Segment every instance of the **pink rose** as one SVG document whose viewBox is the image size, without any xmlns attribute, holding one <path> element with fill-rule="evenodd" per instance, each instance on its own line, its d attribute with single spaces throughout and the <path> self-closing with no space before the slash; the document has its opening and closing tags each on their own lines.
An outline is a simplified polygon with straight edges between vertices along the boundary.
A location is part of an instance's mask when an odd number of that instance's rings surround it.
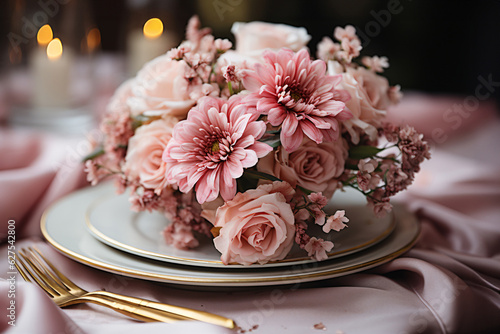
<svg viewBox="0 0 500 334">
<path fill-rule="evenodd" d="M 254 57 L 234 51 L 235 50 L 228 50 L 218 58 L 216 71 L 221 72 L 224 67 L 231 65 L 235 65 L 237 72 L 243 72 L 240 70 L 248 69 L 252 69 L 253 67 L 260 59 L 259 57 Z M 238 73 L 243 76 L 243 73 Z"/>
<path fill-rule="evenodd" d="M 121 84 L 116 90 L 110 100 L 106 108 L 108 113 L 117 113 L 129 115 L 130 111 L 127 102 L 128 98 L 133 96 L 132 92 L 132 88 L 134 83 L 134 79 L 129 79 Z"/>
<path fill-rule="evenodd" d="M 346 102 L 346 106 L 351 112 L 353 117 L 343 123 L 350 135 L 353 143 L 359 144 L 360 134 L 366 133 L 372 141 L 378 137 L 377 128 L 381 126 L 381 121 L 385 117 L 387 108 L 392 104 L 391 95 L 391 89 L 387 79 L 363 67 L 353 68 L 348 68 L 346 72 L 341 72 L 340 68 L 336 62 L 329 62 L 329 71 L 331 75 L 342 73 L 343 77 L 341 86 L 351 95 L 351 99 Z"/>
<path fill-rule="evenodd" d="M 289 183 L 294 187 L 298 185 L 314 192 L 321 192 L 328 198 L 332 196 L 337 187 L 338 179 L 343 173 L 345 161 L 348 155 L 346 142 L 341 137 L 337 141 L 318 144 L 310 140 L 304 140 L 300 147 L 295 151 L 291 153 L 286 152 L 283 148 L 279 148 L 275 151 L 260 160 L 257 166 L 258 170 L 275 176 Z"/>
<path fill-rule="evenodd" d="M 137 76 L 133 82 L 131 88 L 134 96 L 129 98 L 127 102 L 131 109 L 133 115 L 145 114 L 148 115 L 169 115 L 184 118 L 188 111 L 196 103 L 189 98 L 188 82 L 185 78 L 185 74 L 188 69 L 187 64 L 183 61 L 172 60 L 168 55 L 163 55 L 154 59 L 148 63 L 138 72 Z"/>
<path fill-rule="evenodd" d="M 274 24 L 255 21 L 250 23 L 234 22 L 231 31 L 236 36 L 236 52 L 251 56 L 259 56 L 264 49 L 272 49 L 277 50 L 283 48 L 287 48 L 293 51 L 297 51 L 306 46 L 311 37 L 307 32 L 305 28 L 299 28 L 281 24 Z"/>
<path fill-rule="evenodd" d="M 290 166 L 289 161 L 289 154 L 281 145 L 277 149 L 271 152 L 264 157 L 260 159 L 257 165 L 257 170 L 272 175 L 284 181 L 288 182 L 291 186 L 295 188 L 297 184 L 298 178 L 297 174 L 294 169 Z"/>
<path fill-rule="evenodd" d="M 146 188 L 153 189 L 156 194 L 160 194 L 167 184 L 165 176 L 166 168 L 166 164 L 162 159 L 163 152 L 172 136 L 172 132 L 174 127 L 177 122 L 175 118 L 171 117 L 158 120 L 138 128 L 135 134 L 129 141 L 128 149 L 123 170 L 130 180 L 136 180 Z"/>
<path fill-rule="evenodd" d="M 295 232 L 294 215 L 288 201 L 294 191 L 289 185 L 283 182 L 275 182 L 272 184 L 262 185 L 255 189 L 248 190 L 244 193 L 238 193 L 234 198 L 218 208 L 216 214 L 215 227 L 220 227 L 219 234 L 214 240 L 215 247 L 222 253 L 221 259 L 224 264 L 237 263 L 248 265 L 255 263 L 263 264 L 272 261 L 280 260 L 286 257 L 293 245 Z"/>
</svg>

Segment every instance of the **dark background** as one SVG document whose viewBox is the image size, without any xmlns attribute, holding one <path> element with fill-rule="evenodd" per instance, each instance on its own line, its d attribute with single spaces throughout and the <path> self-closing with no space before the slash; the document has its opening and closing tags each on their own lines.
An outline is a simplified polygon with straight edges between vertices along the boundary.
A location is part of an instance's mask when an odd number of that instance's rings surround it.
<svg viewBox="0 0 500 334">
<path fill-rule="evenodd" d="M 323 36 L 332 36 L 334 27 L 352 24 L 364 33 L 364 55 L 388 56 L 391 66 L 386 72 L 391 84 L 400 84 L 405 91 L 416 90 L 433 93 L 445 93 L 465 95 L 473 95 L 480 74 L 486 78 L 491 74 L 493 81 L 500 81 L 500 2 L 492 0 L 467 1 L 407 0 L 321 0 L 317 1 L 281 0 L 268 1 L 264 0 L 176 0 L 150 1 L 146 7 L 133 6 L 147 1 L 98 0 L 82 1 L 85 8 L 81 15 L 88 16 L 87 21 L 99 28 L 102 36 L 102 52 L 125 52 L 126 33 L 135 22 L 143 22 L 147 17 L 158 16 L 163 20 L 166 28 L 176 33 L 180 42 L 187 20 L 194 14 L 198 14 L 204 26 L 211 26 L 216 37 L 224 37 L 235 41 L 229 30 L 234 21 L 245 21 L 258 20 L 306 27 L 312 38 L 309 46 L 313 55 L 317 44 Z M 37 6 L 38 0 L 27 1 L 12 0 L 0 2 L 0 34 L 5 36 L 15 28 L 17 19 L 12 13 L 20 4 Z M 8 39 L 2 38 L 2 68 L 9 68 Z M 389 6 L 394 6 L 392 15 Z M 64 1 L 60 0 L 40 0 L 45 1 Z"/>
</svg>

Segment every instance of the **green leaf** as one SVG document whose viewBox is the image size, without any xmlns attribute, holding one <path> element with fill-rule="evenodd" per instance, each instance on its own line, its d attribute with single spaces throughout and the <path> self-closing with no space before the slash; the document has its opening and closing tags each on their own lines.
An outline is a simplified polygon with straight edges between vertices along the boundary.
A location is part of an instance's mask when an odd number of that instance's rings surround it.
<svg viewBox="0 0 500 334">
<path fill-rule="evenodd" d="M 94 151 L 89 154 L 82 159 L 82 162 L 86 162 L 85 161 L 94 159 L 101 155 L 105 153 L 103 147 L 97 147 Z"/>
<path fill-rule="evenodd" d="M 359 169 L 357 165 L 353 164 L 345 163 L 344 168 L 348 170 L 357 170 Z"/>
<path fill-rule="evenodd" d="M 132 118 L 132 127 L 134 131 L 141 126 L 144 125 L 148 124 L 152 122 L 161 118 L 161 116 L 151 116 L 139 115 Z"/>
<path fill-rule="evenodd" d="M 362 145 L 358 145 L 360 146 L 355 146 L 350 149 L 349 152 L 349 156 L 351 159 L 355 159 L 357 160 L 372 157 L 376 155 L 384 149 L 380 149 L 374 146 Z"/>
<path fill-rule="evenodd" d="M 272 181 L 282 181 L 282 180 L 272 175 L 266 173 L 260 172 L 256 170 L 247 169 L 244 173 L 246 177 L 247 176 L 253 178 L 264 179 Z"/>
<path fill-rule="evenodd" d="M 297 185 L 297 189 L 298 187 L 304 194 L 309 195 L 314 192 L 301 186 Z"/>
<path fill-rule="evenodd" d="M 273 149 L 279 147 L 281 145 L 281 141 L 277 140 L 278 141 L 270 142 L 264 142 L 267 144 L 273 148 Z"/>
<path fill-rule="evenodd" d="M 280 131 L 282 130 L 268 130 L 267 129 L 266 134 L 270 134 L 274 135 L 276 134 L 280 134 Z"/>
</svg>

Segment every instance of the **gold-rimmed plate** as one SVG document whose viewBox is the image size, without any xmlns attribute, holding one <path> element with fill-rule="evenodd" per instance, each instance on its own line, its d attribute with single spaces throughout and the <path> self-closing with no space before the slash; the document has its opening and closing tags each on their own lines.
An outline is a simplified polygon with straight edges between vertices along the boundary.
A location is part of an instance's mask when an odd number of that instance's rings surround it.
<svg viewBox="0 0 500 334">
<path fill-rule="evenodd" d="M 101 243 L 90 234 L 86 226 L 85 215 L 88 207 L 102 192 L 98 186 L 77 191 L 65 197 L 54 204 L 44 213 L 41 223 L 41 230 L 47 241 L 63 254 L 77 261 L 102 270 L 131 277 L 186 286 L 209 287 L 238 287 L 265 286 L 302 283 L 336 277 L 361 271 L 380 265 L 393 259 L 410 249 L 415 242 L 419 233 L 419 224 L 415 217 L 403 208 L 396 205 L 394 212 L 396 224 L 394 231 L 386 238 L 374 246 L 353 254 L 326 261 L 283 267 L 275 267 L 264 270 L 238 270 L 222 268 L 187 266 L 153 260 L 128 254 Z"/>
<path fill-rule="evenodd" d="M 182 250 L 166 244 L 162 235 L 163 229 L 169 224 L 164 215 L 158 212 L 135 212 L 131 211 L 127 193 L 119 196 L 113 194 L 113 186 L 109 184 L 101 187 L 102 196 L 90 205 L 86 215 L 86 222 L 91 234 L 99 240 L 112 247 L 139 256 L 171 263 L 206 267 L 243 268 L 258 268 L 297 265 L 314 262 L 308 257 L 306 252 L 295 245 L 284 260 L 266 263 L 265 265 L 255 265 L 249 266 L 233 265 L 225 266 L 220 260 L 220 254 L 215 248 L 211 239 L 207 238 L 200 238 L 200 244 L 197 248 L 190 250 Z M 341 231 L 324 234 L 319 226 L 312 226 L 316 231 L 313 235 L 320 234 L 322 238 L 334 242 L 334 247 L 327 257 L 331 259 L 355 253 L 370 247 L 381 241 L 391 233 L 396 225 L 393 215 L 388 215 L 383 218 L 375 218 L 371 209 L 367 207 L 365 197 L 351 189 L 341 193 L 337 193 L 325 210 L 330 213 L 334 213 L 336 209 L 344 209 L 350 220 L 348 227 Z"/>
</svg>

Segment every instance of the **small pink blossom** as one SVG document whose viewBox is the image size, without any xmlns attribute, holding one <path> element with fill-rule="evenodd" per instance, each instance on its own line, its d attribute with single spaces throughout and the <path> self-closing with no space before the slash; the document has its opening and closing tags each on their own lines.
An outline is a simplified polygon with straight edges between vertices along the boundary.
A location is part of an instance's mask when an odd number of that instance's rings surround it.
<svg viewBox="0 0 500 334">
<path fill-rule="evenodd" d="M 96 160 L 86 160 L 84 170 L 87 174 L 86 178 L 88 182 L 90 182 L 92 186 L 93 186 L 97 185 L 102 178 L 108 175 L 108 173 L 104 170 L 100 168 L 99 167 Z"/>
<path fill-rule="evenodd" d="M 173 60 L 177 60 L 178 61 L 183 59 L 186 53 L 190 52 L 191 50 L 192 49 L 188 46 L 179 46 L 178 48 L 174 48 L 170 50 L 167 52 L 167 56 Z"/>
<path fill-rule="evenodd" d="M 206 83 L 198 85 L 193 85 L 190 89 L 190 99 L 197 100 L 198 100 L 202 97 L 207 96 L 218 97 L 220 91 L 219 86 L 215 83 L 209 84 Z"/>
<path fill-rule="evenodd" d="M 321 226 L 325 224 L 326 214 L 325 212 L 316 206 L 311 206 L 310 209 L 314 218 L 314 223 Z"/>
<path fill-rule="evenodd" d="M 386 214 L 392 210 L 392 206 L 389 201 L 382 201 L 378 202 L 373 202 L 372 204 L 372 208 L 374 212 L 376 217 L 381 218 L 386 216 Z"/>
<path fill-rule="evenodd" d="M 128 180 L 127 179 L 124 174 L 119 174 L 115 179 L 114 185 L 115 183 L 115 189 L 117 194 L 123 194 L 127 189 L 127 187 L 131 185 L 131 182 Z"/>
<path fill-rule="evenodd" d="M 360 51 L 362 48 L 361 43 L 359 39 L 355 39 L 349 40 L 345 38 L 341 40 L 341 45 L 342 49 L 339 53 L 340 58 L 348 63 L 351 63 L 352 59 L 357 57 L 360 55 Z"/>
<path fill-rule="evenodd" d="M 358 164 L 359 171 L 362 172 L 371 173 L 375 171 L 375 170 L 378 166 L 378 162 L 374 159 L 370 159 L 368 160 L 360 160 Z"/>
<path fill-rule="evenodd" d="M 345 223 L 349 222 L 349 220 L 345 215 L 345 211 L 343 210 L 337 210 L 334 215 L 332 215 L 328 217 L 326 222 L 323 226 L 323 232 L 328 233 L 332 230 L 339 232 L 339 231 L 348 226 Z"/>
<path fill-rule="evenodd" d="M 134 80 L 131 79 L 125 82 L 118 88 L 107 106 L 106 114 L 100 124 L 100 129 L 104 135 L 103 147 L 106 154 L 107 165 L 114 165 L 112 169 L 119 169 L 120 162 L 124 157 L 126 153 L 126 147 L 129 139 L 133 136 L 134 132 L 132 124 L 132 116 L 128 101 L 133 95 L 132 91 Z"/>
<path fill-rule="evenodd" d="M 357 35 L 356 34 L 356 30 L 352 25 L 348 25 L 344 28 L 340 27 L 336 27 L 334 31 L 334 36 L 337 40 L 341 41 L 344 39 L 351 40 L 358 39 Z"/>
<path fill-rule="evenodd" d="M 211 64 L 213 60 L 217 57 L 219 53 L 216 47 L 215 43 L 215 39 L 213 35 L 209 34 L 208 34 L 202 38 L 199 45 L 197 52 L 200 56 L 202 62 L 209 64 Z"/>
<path fill-rule="evenodd" d="M 307 221 L 310 217 L 310 213 L 307 209 L 303 208 L 301 209 L 300 209 L 294 213 L 296 223 L 299 222 L 303 222 Z"/>
<path fill-rule="evenodd" d="M 130 195 L 129 201 L 131 204 L 131 210 L 139 212 L 140 211 L 148 211 L 150 212 L 158 210 L 163 207 L 162 204 L 164 198 L 167 197 L 167 191 L 163 192 L 161 196 L 157 194 L 155 194 L 153 190 L 149 189 L 138 188 L 133 191 L 131 197 Z"/>
<path fill-rule="evenodd" d="M 321 59 L 325 61 L 337 59 L 339 50 L 340 52 L 341 46 L 339 43 L 335 43 L 332 39 L 328 37 L 325 37 L 318 43 L 317 48 L 317 55 L 318 59 Z"/>
<path fill-rule="evenodd" d="M 101 131 L 105 134 L 104 149 L 109 159 L 117 161 L 122 160 L 126 153 L 126 148 L 128 141 L 134 134 L 132 123 L 133 121 L 131 116 L 123 113 L 112 112 L 107 114 L 106 114 L 101 124 Z"/>
<path fill-rule="evenodd" d="M 217 39 L 214 41 L 214 45 L 217 51 L 220 52 L 224 52 L 232 48 L 232 43 L 227 39 Z"/>
<path fill-rule="evenodd" d="M 304 209 L 299 211 L 305 211 L 307 216 L 305 219 L 301 219 L 297 220 L 297 213 L 295 219 L 296 219 L 295 228 L 295 243 L 298 244 L 301 249 L 304 249 L 305 247 L 308 243 L 310 239 L 310 237 L 306 232 L 308 226 L 306 222 L 304 221 L 309 217 L 309 213 Z"/>
<path fill-rule="evenodd" d="M 384 69 L 389 67 L 389 65 L 388 58 L 384 56 L 382 57 L 375 56 L 371 57 L 363 57 L 362 60 L 363 65 L 364 65 L 371 70 L 377 72 L 381 73 L 385 70 Z"/>
<path fill-rule="evenodd" d="M 357 175 L 357 182 L 360 189 L 364 191 L 368 191 L 376 188 L 380 182 L 381 178 L 375 171 L 379 164 L 377 160 L 373 159 L 366 160 L 360 160 L 358 164 L 359 173 Z"/>
<path fill-rule="evenodd" d="M 328 257 L 326 253 L 327 252 L 331 251 L 333 247 L 334 246 L 332 242 L 323 240 L 324 239 L 317 239 L 316 237 L 312 237 L 308 240 L 310 241 L 305 245 L 304 249 L 308 252 L 308 256 L 310 256 L 316 260 L 319 261 L 326 260 Z"/>
<path fill-rule="evenodd" d="M 397 142 L 399 139 L 399 133 L 400 127 L 392 123 L 383 123 L 383 127 L 382 130 L 383 134 L 389 142 Z"/>
<path fill-rule="evenodd" d="M 270 146 L 258 141 L 265 132 L 265 124 L 261 121 L 255 121 L 252 115 L 247 113 L 247 107 L 241 103 L 241 97 L 236 95 L 226 101 L 210 97 L 205 97 L 199 100 L 197 105 L 191 109 L 186 120 L 180 122 L 175 126 L 173 136 L 163 154 L 163 160 L 167 163 L 166 172 L 168 182 L 178 184 L 180 192 L 188 192 L 195 186 L 197 200 L 201 204 L 207 201 L 215 200 L 220 193 L 224 200 L 231 200 L 236 193 L 236 179 L 242 176 L 244 169 L 254 166 L 260 158 L 272 150 Z"/>
<path fill-rule="evenodd" d="M 376 188 L 382 179 L 379 175 L 375 174 L 362 173 L 358 173 L 357 176 L 357 180 L 358 186 L 361 190 L 366 191 L 368 191 Z"/>
<path fill-rule="evenodd" d="M 300 145 L 305 135 L 318 144 L 324 141 L 333 141 L 338 138 L 340 131 L 338 121 L 349 119 L 352 115 L 345 107 L 345 101 L 349 100 L 349 96 L 345 91 L 334 89 L 340 82 L 342 76 L 332 76 L 326 75 L 326 63 L 321 60 L 311 61 L 308 51 L 304 49 L 296 53 L 283 49 L 278 52 L 264 52 L 264 64 L 256 63 L 254 72 L 249 72 L 243 79 L 243 85 L 252 93 L 246 97 L 246 101 L 249 106 L 256 109 L 257 113 L 266 115 L 270 124 L 274 126 L 281 126 L 280 139 L 283 146 L 289 152 L 295 151 Z"/>
<path fill-rule="evenodd" d="M 318 205 L 321 209 L 322 208 L 327 205 L 328 201 L 328 199 L 320 192 L 315 192 L 308 195 L 308 199 L 312 202 L 311 203 Z"/>
<path fill-rule="evenodd" d="M 224 79 L 225 78 L 227 82 L 236 82 L 240 81 L 240 78 L 237 72 L 235 65 L 230 65 L 226 66 L 223 66 L 221 70 L 223 74 Z"/>
<path fill-rule="evenodd" d="M 376 217 L 380 218 L 385 216 L 389 212 L 392 210 L 392 206 L 389 201 L 389 197 L 385 196 L 385 192 L 382 188 L 378 188 L 369 196 L 367 196 L 367 200 L 368 204 L 372 209 Z"/>
<path fill-rule="evenodd" d="M 201 23 L 198 16 L 194 14 L 190 19 L 186 28 L 186 36 L 187 40 L 191 43 L 197 48 L 200 43 L 202 39 L 202 38 L 211 33 L 211 29 L 209 28 L 201 28 Z"/>
<path fill-rule="evenodd" d="M 312 193 L 308 195 L 308 198 L 310 202 L 308 205 L 308 208 L 313 216 L 315 220 L 315 224 L 319 225 L 323 225 L 325 222 L 326 215 L 324 211 L 321 209 L 328 203 L 328 199 L 320 192 L 318 193 Z"/>
<path fill-rule="evenodd" d="M 401 191 L 406 189 L 410 185 L 414 178 L 408 176 L 405 172 L 402 171 L 400 166 L 395 164 L 394 162 L 389 160 L 387 163 L 382 166 L 382 170 L 385 175 L 386 186 L 385 184 L 385 196 L 392 196 Z"/>
<path fill-rule="evenodd" d="M 430 159 L 430 148 L 426 141 L 423 140 L 423 134 L 419 133 L 412 127 L 407 124 L 400 129 L 399 134 L 399 140 L 398 147 L 400 148 L 402 155 L 402 166 L 403 170 L 412 173 L 417 173 L 420 169 L 420 164 L 426 159 Z"/>
<path fill-rule="evenodd" d="M 337 60 L 345 62 L 349 64 L 352 60 L 352 58 L 358 57 L 362 48 L 360 40 L 356 34 L 356 30 L 352 25 L 348 25 L 344 28 L 340 27 L 336 27 L 334 31 L 334 37 L 339 41 L 341 46 L 341 50 L 336 52 L 334 56 Z"/>
<path fill-rule="evenodd" d="M 199 244 L 198 240 L 196 239 L 190 226 L 186 224 L 181 221 L 174 220 L 170 225 L 165 228 L 162 232 L 166 243 L 175 247 L 179 249 L 183 249 L 185 250 L 197 247 Z"/>
</svg>

